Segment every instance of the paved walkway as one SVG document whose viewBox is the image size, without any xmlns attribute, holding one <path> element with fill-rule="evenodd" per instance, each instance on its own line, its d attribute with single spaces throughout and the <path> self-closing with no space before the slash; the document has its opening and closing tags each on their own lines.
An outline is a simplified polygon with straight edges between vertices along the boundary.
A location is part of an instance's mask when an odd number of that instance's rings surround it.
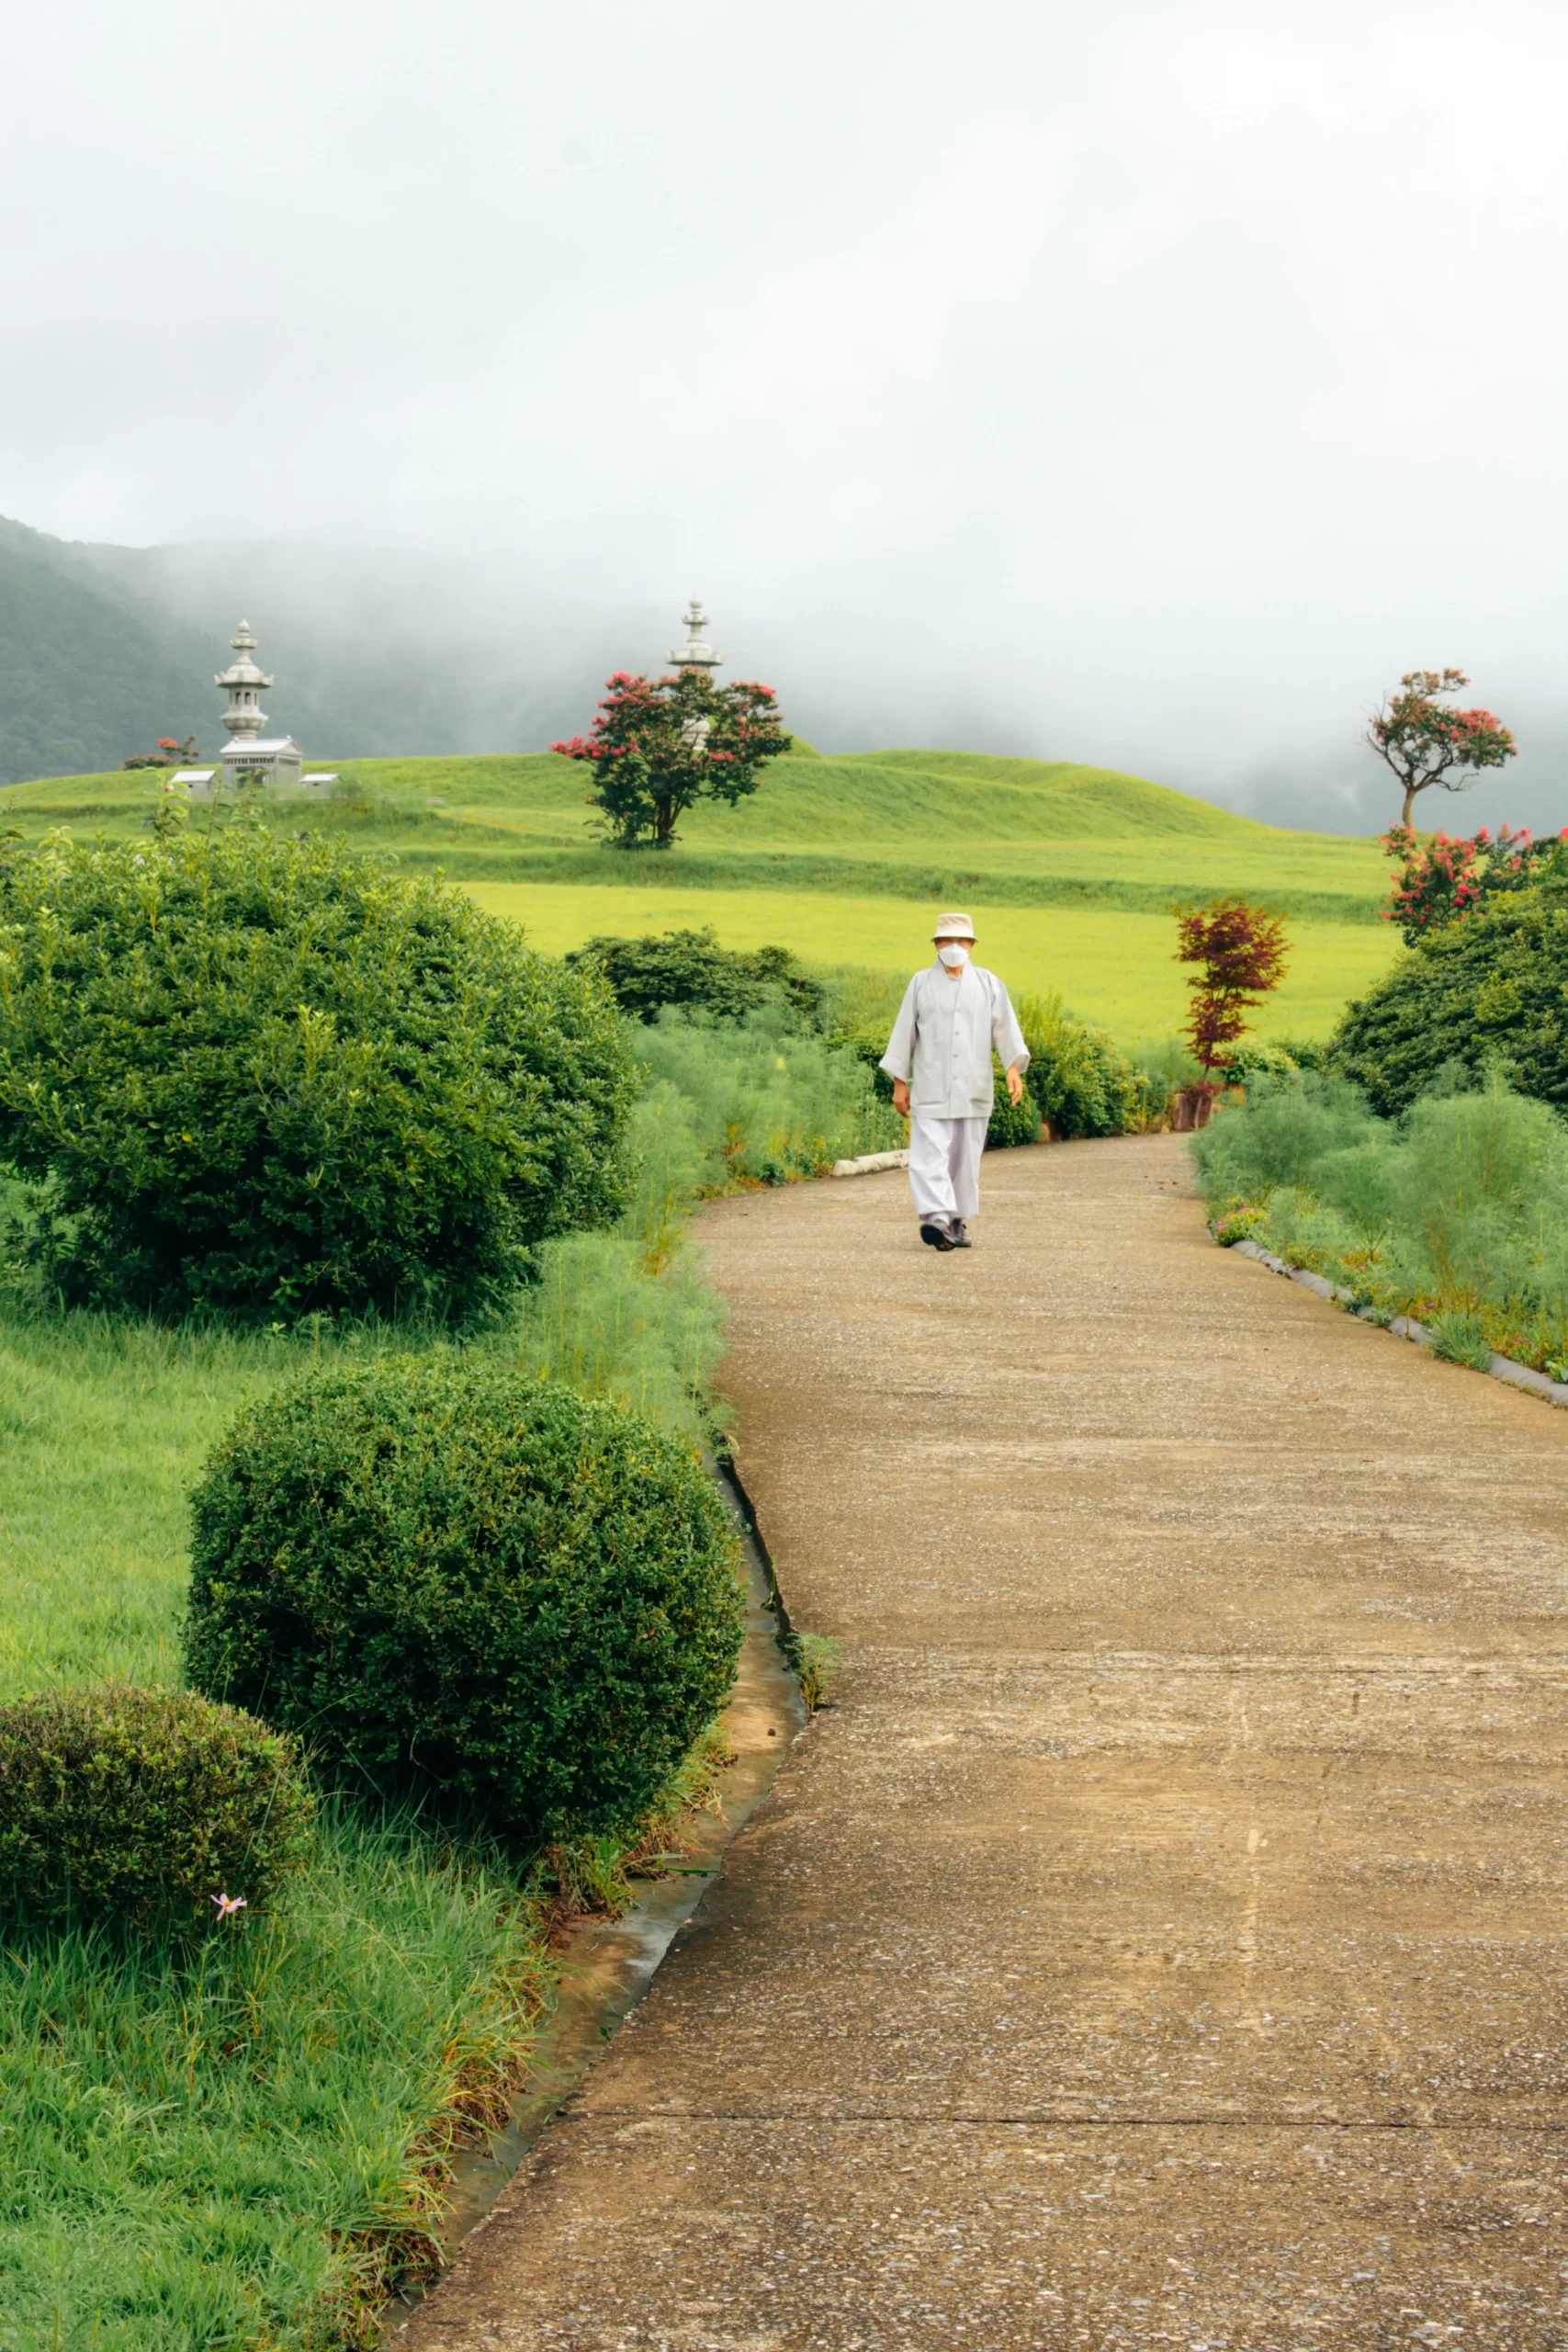
<svg viewBox="0 0 1568 2352">
<path fill-rule="evenodd" d="M 1358 1323 L 1208 1242 L 1174 1141 L 1082 1145 L 988 1158 L 977 1249 L 942 1259 L 916 1246 L 901 1177 L 816 1185 L 724 1203 L 704 1219 L 715 1278 L 731 1303 L 739 1458 L 796 1623 L 845 1638 L 839 1701 L 803 1737 L 645 2004 L 402 2341 L 406 2352 L 902 2352 L 902 2347 L 1180 2347 L 1182 2352 L 1451 2346 L 1462 2352 L 1562 2352 L 1565 2318 L 1564 1761 L 1568 1634 L 1568 1417 Z"/>
</svg>

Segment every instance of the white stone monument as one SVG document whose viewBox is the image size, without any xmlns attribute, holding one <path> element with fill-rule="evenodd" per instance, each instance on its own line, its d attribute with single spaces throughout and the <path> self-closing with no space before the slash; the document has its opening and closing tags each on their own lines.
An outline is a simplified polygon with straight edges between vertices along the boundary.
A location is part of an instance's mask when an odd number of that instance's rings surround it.
<svg viewBox="0 0 1568 2352">
<path fill-rule="evenodd" d="M 234 789 L 242 774 L 263 778 L 275 791 L 296 792 L 301 789 L 302 752 L 290 738 L 264 738 L 261 733 L 266 716 L 260 707 L 260 692 L 274 685 L 274 677 L 262 673 L 253 658 L 257 646 L 247 621 L 242 618 L 236 637 L 231 640 L 236 658 L 225 673 L 215 675 L 215 684 L 228 691 L 230 705 L 221 720 L 231 740 L 219 756 L 224 788 Z"/>
<path fill-rule="evenodd" d="M 668 660 L 677 669 L 693 669 L 705 673 L 711 678 L 717 667 L 721 666 L 721 659 L 702 634 L 707 623 L 699 600 L 694 597 L 683 621 L 688 633 L 685 643 L 670 653 Z"/>
<path fill-rule="evenodd" d="M 683 645 L 672 650 L 667 658 L 677 670 L 694 671 L 711 680 L 722 660 L 702 634 L 707 624 L 699 599 L 693 597 L 683 620 L 688 634 Z M 680 731 L 682 741 L 695 752 L 702 752 L 711 730 L 711 719 L 699 716 L 684 720 Z"/>
</svg>

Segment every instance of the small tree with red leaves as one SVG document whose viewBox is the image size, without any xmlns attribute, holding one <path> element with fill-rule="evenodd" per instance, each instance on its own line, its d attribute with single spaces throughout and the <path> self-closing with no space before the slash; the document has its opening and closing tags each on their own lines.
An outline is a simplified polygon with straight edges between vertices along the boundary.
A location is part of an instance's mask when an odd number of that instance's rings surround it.
<svg viewBox="0 0 1568 2352">
<path fill-rule="evenodd" d="M 551 751 L 592 765 L 595 790 L 588 797 L 618 847 L 670 847 L 680 815 L 702 797 L 733 803 L 757 790 L 765 764 L 790 749 L 792 739 L 781 727 L 773 689 L 749 681 L 720 686 L 695 667 L 654 680 L 623 673 L 611 677 L 588 735 L 557 742 Z"/>
<path fill-rule="evenodd" d="M 1247 1026 L 1246 1012 L 1276 987 L 1284 970 L 1286 949 L 1283 921 L 1234 897 L 1201 909 L 1175 908 L 1179 930 L 1178 960 L 1201 967 L 1189 984 L 1194 991 L 1189 1023 L 1183 1033 L 1201 1065 L 1203 1091 L 1213 1092 L 1213 1071 L 1229 1067 L 1226 1048 L 1237 1043 Z"/>
<path fill-rule="evenodd" d="M 1437 782 L 1451 793 L 1470 788 L 1480 770 L 1501 767 L 1517 748 L 1511 731 L 1486 709 L 1455 709 L 1436 698 L 1462 689 L 1470 682 L 1462 670 L 1450 668 L 1404 673 L 1399 693 L 1389 696 L 1369 728 L 1367 741 L 1401 784 L 1404 797 L 1400 824 L 1408 830 L 1416 796 Z"/>
</svg>

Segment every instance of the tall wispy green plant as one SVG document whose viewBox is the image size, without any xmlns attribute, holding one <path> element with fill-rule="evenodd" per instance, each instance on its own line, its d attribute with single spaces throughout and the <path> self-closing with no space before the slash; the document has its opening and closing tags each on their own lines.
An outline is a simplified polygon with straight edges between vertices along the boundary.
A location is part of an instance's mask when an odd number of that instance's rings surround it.
<svg viewBox="0 0 1568 2352">
<path fill-rule="evenodd" d="M 787 1006 L 774 1002 L 758 1008 L 739 1023 L 717 1023 L 699 1012 L 670 1007 L 637 1037 L 637 1049 L 655 1080 L 674 1090 L 689 1105 L 691 1137 L 712 1172 L 707 1180 L 782 1182 L 826 1169 L 838 1159 L 899 1146 L 905 1139 L 904 1123 L 877 1096 L 870 1071 L 854 1053 L 801 1026 Z"/>
<path fill-rule="evenodd" d="M 1259 1080 L 1246 1108 L 1227 1108 L 1192 1143 L 1201 1189 L 1215 1208 L 1247 1201 L 1260 1209 L 1259 1236 L 1296 1261 L 1315 1265 L 1376 1302 L 1430 1320 L 1438 1316 L 1481 1318 L 1472 1334 L 1472 1354 L 1483 1330 L 1492 1348 L 1541 1366 L 1568 1361 L 1568 1125 L 1547 1105 L 1514 1093 L 1495 1071 L 1479 1087 L 1428 1091 L 1397 1120 L 1376 1117 L 1358 1087 L 1332 1075 L 1304 1072 L 1286 1080 Z"/>
</svg>

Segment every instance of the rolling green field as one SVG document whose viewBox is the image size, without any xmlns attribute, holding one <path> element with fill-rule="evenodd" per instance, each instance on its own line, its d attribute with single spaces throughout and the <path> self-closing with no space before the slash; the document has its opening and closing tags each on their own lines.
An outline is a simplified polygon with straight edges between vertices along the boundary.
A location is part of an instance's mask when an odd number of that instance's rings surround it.
<svg viewBox="0 0 1568 2352">
<path fill-rule="evenodd" d="M 484 910 L 522 922 L 534 944 L 550 954 L 563 952 L 592 935 L 711 924 L 723 944 L 741 950 L 782 941 L 813 965 L 856 965 L 901 984 L 917 965 L 929 961 L 931 905 L 892 899 L 743 890 L 613 890 L 604 887 L 476 882 L 468 886 Z M 1069 908 L 1032 910 L 990 906 L 972 893 L 964 902 L 978 930 L 977 959 L 1000 972 L 1014 994 L 1058 991 L 1076 1012 L 1131 1043 L 1157 1037 L 1185 1018 L 1186 990 L 1168 915 Z M 1327 1034 L 1346 1003 L 1382 973 L 1400 940 L 1387 930 L 1297 922 L 1292 925 L 1292 952 L 1287 978 L 1258 1015 L 1257 1033 L 1263 1037 Z"/>
<path fill-rule="evenodd" d="M 831 758 L 802 753 L 778 762 L 750 801 L 690 811 L 672 852 L 626 854 L 598 842 L 585 804 L 587 770 L 551 754 L 344 762 L 342 796 L 324 808 L 281 803 L 276 821 L 337 830 L 408 865 L 438 865 L 554 953 L 592 935 L 710 922 L 728 945 L 783 943 L 808 959 L 901 978 L 923 957 L 932 911 L 942 902 L 965 905 L 981 929 L 984 956 L 1019 989 L 1058 989 L 1075 1010 L 1130 1041 L 1168 1030 L 1180 1018 L 1186 992 L 1172 956 L 1171 900 L 1241 892 L 1288 915 L 1293 945 L 1288 979 L 1259 1024 L 1263 1035 L 1326 1031 L 1343 1005 L 1385 968 L 1399 943 L 1380 914 L 1387 871 L 1376 842 L 1270 829 L 1143 779 L 1081 765 L 941 752 L 897 751 Z M 142 825 L 159 796 L 155 774 L 50 780 L 10 789 L 0 805 L 28 838 L 57 824 L 120 834 Z"/>
</svg>

